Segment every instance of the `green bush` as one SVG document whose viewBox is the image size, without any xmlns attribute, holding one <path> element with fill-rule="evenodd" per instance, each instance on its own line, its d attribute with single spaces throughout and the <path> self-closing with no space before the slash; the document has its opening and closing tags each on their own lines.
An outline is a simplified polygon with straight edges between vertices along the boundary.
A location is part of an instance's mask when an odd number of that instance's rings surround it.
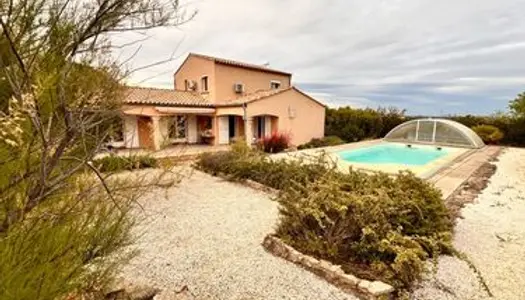
<svg viewBox="0 0 525 300">
<path fill-rule="evenodd" d="M 129 213 L 131 202 L 115 195 L 117 206 L 107 199 L 106 191 L 94 190 L 91 184 L 87 184 L 90 180 L 79 178 L 79 188 L 72 188 L 70 193 L 54 197 L 42 208 L 37 209 L 28 214 L 25 220 L 14 224 L 6 234 L 0 234 L 0 300 L 39 299 L 103 299 L 104 290 L 111 283 L 111 279 L 133 254 L 124 250 L 134 241 L 129 231 L 135 222 Z M 89 201 L 80 201 L 81 194 L 89 194 Z"/>
<path fill-rule="evenodd" d="M 342 107 L 335 109 L 327 109 L 325 123 L 325 134 L 328 136 L 337 136 L 347 142 L 355 142 L 366 139 L 371 139 L 380 138 L 387 134 L 392 129 L 405 121 L 404 111 L 394 108 L 380 108 L 376 110 L 368 108 L 364 109 L 357 109 L 349 107 Z"/>
<path fill-rule="evenodd" d="M 473 127 L 472 126 L 472 130 L 478 134 L 485 143 L 490 144 L 497 144 L 503 139 L 504 135 L 497 127 L 490 125 L 478 125 Z"/>
<path fill-rule="evenodd" d="M 327 137 L 319 138 L 314 138 L 310 141 L 307 143 L 298 146 L 299 151 L 300 150 L 305 149 L 316 148 L 332 146 L 340 145 L 346 143 L 342 139 L 337 136 L 325 136 Z"/>
<path fill-rule="evenodd" d="M 410 173 L 401 173 L 394 178 L 385 174 L 368 174 L 351 170 L 347 173 L 338 172 L 335 165 L 323 156 L 294 160 L 272 160 L 262 153 L 236 149 L 236 151 L 207 154 L 202 155 L 196 164 L 198 168 L 210 173 L 227 175 L 234 180 L 250 179 L 280 190 L 279 197 L 281 219 L 275 234 L 299 251 L 342 265 L 345 270 L 371 280 L 383 280 L 401 289 L 409 288 L 414 281 L 420 278 L 425 270 L 425 260 L 441 254 L 452 254 L 451 240 L 453 224 L 451 217 L 441 198 L 439 190 Z"/>
<path fill-rule="evenodd" d="M 157 167 L 157 160 L 153 157 L 145 155 L 139 155 L 135 156 L 131 156 L 127 157 L 119 156 L 108 156 L 98 159 L 94 160 L 93 165 L 101 172 L 117 172 L 126 170 L 130 170 L 148 168 L 153 168 Z"/>
</svg>

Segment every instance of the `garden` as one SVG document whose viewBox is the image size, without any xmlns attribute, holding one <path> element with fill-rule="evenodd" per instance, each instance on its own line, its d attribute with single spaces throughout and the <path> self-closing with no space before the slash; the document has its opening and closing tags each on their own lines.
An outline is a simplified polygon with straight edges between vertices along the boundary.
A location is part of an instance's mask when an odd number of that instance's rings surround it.
<svg viewBox="0 0 525 300">
<path fill-rule="evenodd" d="M 456 255 L 451 242 L 453 227 L 453 218 L 442 200 L 441 192 L 428 183 L 405 171 L 394 177 L 379 173 L 369 174 L 353 170 L 344 174 L 338 171 L 334 163 L 322 155 L 307 161 L 300 160 L 275 160 L 260 151 L 251 149 L 237 143 L 231 151 L 202 154 L 196 164 L 196 168 L 213 175 L 219 175 L 234 181 L 251 180 L 278 190 L 276 200 L 279 204 L 280 219 L 275 234 L 280 239 L 300 252 L 341 265 L 344 271 L 365 279 L 383 281 L 395 287 L 399 296 L 405 295 L 427 270 L 426 261 L 442 254 Z"/>
</svg>

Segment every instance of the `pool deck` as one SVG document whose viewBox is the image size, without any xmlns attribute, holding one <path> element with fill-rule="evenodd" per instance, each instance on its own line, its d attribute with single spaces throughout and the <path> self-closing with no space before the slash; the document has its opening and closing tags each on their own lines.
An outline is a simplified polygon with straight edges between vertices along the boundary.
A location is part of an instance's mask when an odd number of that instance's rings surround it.
<svg viewBox="0 0 525 300">
<path fill-rule="evenodd" d="M 457 189 L 478 169 L 485 163 L 498 155 L 502 148 L 497 146 L 487 146 L 479 150 L 475 151 L 466 157 L 461 157 L 447 166 L 443 168 L 426 180 L 432 183 L 443 192 L 443 199 L 446 199 Z"/>
</svg>

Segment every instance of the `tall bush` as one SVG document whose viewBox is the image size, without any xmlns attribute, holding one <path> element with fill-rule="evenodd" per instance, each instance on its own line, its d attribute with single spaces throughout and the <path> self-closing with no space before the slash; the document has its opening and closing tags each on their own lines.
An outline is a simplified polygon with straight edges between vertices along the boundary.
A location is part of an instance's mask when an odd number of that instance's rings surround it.
<svg viewBox="0 0 525 300">
<path fill-rule="evenodd" d="M 0 1 L 0 244 L 0 299 L 8 300 L 102 299 L 96 292 L 107 283 L 111 276 L 125 261 L 120 259 L 123 249 L 129 242 L 129 230 L 133 220 L 128 212 L 133 203 L 145 190 L 156 182 L 152 175 L 146 179 L 135 176 L 124 178 L 103 174 L 91 162 L 106 141 L 118 131 L 121 124 L 116 122 L 123 99 L 123 81 L 126 72 L 119 68 L 123 64 L 110 54 L 112 48 L 108 34 L 115 32 L 143 31 L 157 27 L 177 25 L 186 20 L 176 1 L 146 0 L 85 0 L 79 1 L 26 0 L 22 1 Z"/>
</svg>

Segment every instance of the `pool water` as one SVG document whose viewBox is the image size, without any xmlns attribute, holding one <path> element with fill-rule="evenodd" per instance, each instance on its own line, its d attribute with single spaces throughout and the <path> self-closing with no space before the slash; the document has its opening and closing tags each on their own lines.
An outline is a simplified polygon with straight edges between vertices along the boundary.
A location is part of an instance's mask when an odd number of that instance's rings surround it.
<svg viewBox="0 0 525 300">
<path fill-rule="evenodd" d="M 343 151 L 338 153 L 339 157 L 348 162 L 378 164 L 397 164 L 417 166 L 421 166 L 433 161 L 447 154 L 446 149 L 439 150 L 435 147 L 430 146 L 412 145 L 412 147 L 408 147 L 404 144 L 389 143 L 385 143 L 369 147 L 356 149 L 357 150 Z"/>
</svg>

